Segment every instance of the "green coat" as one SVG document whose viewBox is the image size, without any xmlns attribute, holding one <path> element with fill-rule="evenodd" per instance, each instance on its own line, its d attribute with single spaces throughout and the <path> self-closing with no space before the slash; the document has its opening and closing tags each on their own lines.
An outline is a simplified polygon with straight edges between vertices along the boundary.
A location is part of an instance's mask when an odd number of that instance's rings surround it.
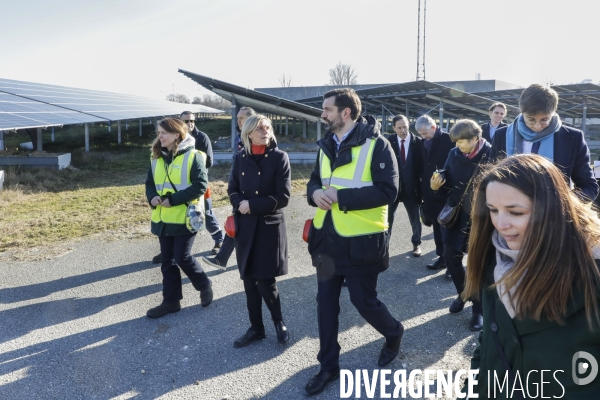
<svg viewBox="0 0 600 400">
<path fill-rule="evenodd" d="M 504 379 L 506 371 L 497 350 L 491 326 L 491 316 L 493 299 L 495 299 L 496 322 L 498 326 L 498 337 L 505 354 L 515 374 L 520 376 L 523 386 L 528 388 L 529 394 L 525 392 L 525 398 L 541 398 L 542 376 L 541 370 L 546 370 L 543 374 L 543 396 L 550 398 L 600 400 L 600 371 L 592 382 L 586 385 L 575 385 L 572 374 L 574 353 L 584 351 L 592 355 L 600 364 L 600 329 L 596 327 L 594 332 L 589 329 L 585 313 L 583 296 L 579 295 L 568 308 L 564 326 L 545 320 L 536 321 L 529 319 L 519 320 L 511 318 L 498 296 L 496 288 L 483 290 L 482 299 L 484 314 L 484 327 L 479 336 L 479 344 L 474 353 L 471 363 L 471 369 L 480 369 L 478 383 L 473 391 L 479 394 L 480 399 L 492 398 L 507 399 L 506 386 L 501 394 L 498 384 L 494 395 L 494 370 L 500 382 Z M 487 266 L 487 287 L 494 283 L 493 272 L 496 263 L 495 256 L 493 262 Z M 577 376 L 582 379 L 590 376 L 590 367 L 587 372 Z"/>
</svg>

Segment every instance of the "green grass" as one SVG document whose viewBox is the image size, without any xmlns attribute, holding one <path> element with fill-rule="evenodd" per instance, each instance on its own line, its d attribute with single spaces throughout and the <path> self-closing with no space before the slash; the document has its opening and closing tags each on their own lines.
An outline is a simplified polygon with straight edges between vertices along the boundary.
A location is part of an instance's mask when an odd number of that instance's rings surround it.
<svg viewBox="0 0 600 400">
<path fill-rule="evenodd" d="M 72 167 L 60 171 L 43 169 L 27 169 L 12 167 L 5 170 L 4 188 L 0 193 L 0 253 L 8 251 L 16 252 L 47 244 L 57 243 L 97 233 L 149 226 L 150 210 L 145 197 L 144 184 L 150 161 L 150 144 L 155 135 L 153 125 L 144 125 L 143 135 L 139 138 L 137 122 L 126 131 L 122 125 L 122 144 L 116 144 L 116 125 L 109 134 L 104 126 L 97 124 L 90 128 L 90 153 L 83 151 L 83 127 L 72 126 L 56 130 L 56 142 L 50 143 L 49 133 L 44 133 L 44 150 L 50 153 L 72 153 Z M 214 207 L 228 205 L 227 187 L 230 165 L 221 165 L 210 168 L 209 177 Z M 304 192 L 312 167 L 292 166 L 293 191 L 297 193 Z M 9 152 L 23 155 L 29 152 L 15 152 L 18 143 L 30 140 L 27 135 L 10 133 L 4 136 Z M 207 121 L 206 125 L 198 128 L 217 137 L 219 126 L 231 123 L 230 119 L 226 121 Z"/>
</svg>

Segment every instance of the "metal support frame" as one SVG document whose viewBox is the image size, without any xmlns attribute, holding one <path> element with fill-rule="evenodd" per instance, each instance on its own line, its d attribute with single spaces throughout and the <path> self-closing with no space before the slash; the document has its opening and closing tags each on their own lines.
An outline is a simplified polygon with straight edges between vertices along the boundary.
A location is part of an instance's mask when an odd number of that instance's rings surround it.
<svg viewBox="0 0 600 400">
<path fill-rule="evenodd" d="M 117 121 L 118 144 L 121 144 L 122 140 L 121 127 L 121 120 Z"/>
<path fill-rule="evenodd" d="M 39 127 L 37 129 L 37 151 L 43 151 L 42 138 L 42 129 L 43 128 Z"/>
<path fill-rule="evenodd" d="M 302 121 L 303 131 L 303 138 L 306 139 L 307 137 L 307 130 L 308 132 L 307 121 L 305 120 Z"/>
<path fill-rule="evenodd" d="M 2 130 L 0 130 L 0 150 L 5 150 L 4 143 L 4 131 Z"/>
<path fill-rule="evenodd" d="M 112 121 L 108 121 L 108 131 L 110 134 L 111 130 L 111 127 Z"/>
<path fill-rule="evenodd" d="M 444 102 L 449 104 L 452 105 L 466 109 L 471 111 L 483 114 L 487 116 L 489 116 L 489 110 L 485 109 L 481 109 L 471 106 L 450 100 L 436 96 L 432 95 L 426 95 L 426 97 L 435 100 L 440 101 L 440 103 Z"/>
<path fill-rule="evenodd" d="M 319 121 L 316 122 L 317 128 L 317 140 L 320 140 L 321 138 L 321 122 Z"/>
<path fill-rule="evenodd" d="M 285 127 L 285 136 L 289 135 L 288 134 L 289 124 L 289 117 L 286 116 Z"/>
<path fill-rule="evenodd" d="M 88 153 L 89 153 L 90 149 L 89 140 L 89 124 L 85 123 L 87 124 L 84 124 L 85 140 L 85 152 Z"/>
<path fill-rule="evenodd" d="M 440 100 L 439 109 L 439 125 L 442 126 L 443 126 L 444 110 L 444 104 L 443 100 Z"/>
<path fill-rule="evenodd" d="M 54 143 L 55 141 L 55 129 L 54 125 L 51 129 L 51 142 Z"/>
<path fill-rule="evenodd" d="M 233 153 L 235 154 L 236 142 L 235 144 L 237 133 L 237 114 L 239 111 L 238 106 L 234 98 L 231 101 L 231 112 L 232 116 L 231 123 L 231 148 Z"/>
<path fill-rule="evenodd" d="M 143 122 L 141 118 L 139 120 L 139 136 L 142 137 L 142 132 Z"/>
<path fill-rule="evenodd" d="M 582 119 L 581 128 L 584 134 L 584 137 L 587 132 L 587 103 L 585 99 L 584 100 L 583 104 Z"/>
</svg>

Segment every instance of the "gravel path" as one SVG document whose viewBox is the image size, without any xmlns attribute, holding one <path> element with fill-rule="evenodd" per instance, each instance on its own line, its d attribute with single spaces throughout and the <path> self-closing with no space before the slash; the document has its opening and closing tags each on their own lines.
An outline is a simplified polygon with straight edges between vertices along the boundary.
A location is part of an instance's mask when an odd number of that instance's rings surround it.
<svg viewBox="0 0 600 400">
<path fill-rule="evenodd" d="M 205 267 L 213 282 L 215 299 L 209 307 L 201 308 L 198 294 L 186 278 L 181 311 L 156 320 L 147 319 L 145 311 L 161 302 L 161 270 L 149 261 L 159 251 L 156 238 L 106 240 L 91 238 L 69 244 L 74 250 L 62 256 L 45 261 L 0 262 L 0 399 L 259 399 L 302 399 L 305 382 L 319 370 L 316 355 L 318 350 L 315 272 L 301 237 L 302 225 L 313 213 L 303 196 L 294 196 L 286 211 L 290 252 L 289 274 L 278 281 L 284 317 L 291 334 L 290 343 L 285 347 L 278 346 L 268 312 L 263 306 L 268 338 L 245 348 L 235 350 L 231 343 L 249 327 L 242 284 L 232 256 L 227 272 Z M 399 357 L 387 367 L 393 370 L 434 369 L 458 370 L 467 367 L 477 336 L 468 330 L 470 306 L 458 315 L 450 315 L 447 310 L 455 294 L 452 283 L 444 278 L 443 271 L 435 273 L 423 267 L 435 256 L 431 230 L 424 227 L 423 257 L 413 259 L 409 224 L 403 207 L 399 207 L 390 249 L 392 266 L 379 277 L 379 297 L 406 328 Z M 358 315 L 345 292 L 341 296 L 340 334 L 341 368 L 375 370 L 383 338 Z M 212 246 L 209 235 L 203 233 L 196 238 L 194 254 L 206 255 Z M 340 397 L 340 384 L 336 381 L 315 399 L 335 399 Z M 224 222 L 228 208 L 216 209 L 220 223 Z"/>
</svg>

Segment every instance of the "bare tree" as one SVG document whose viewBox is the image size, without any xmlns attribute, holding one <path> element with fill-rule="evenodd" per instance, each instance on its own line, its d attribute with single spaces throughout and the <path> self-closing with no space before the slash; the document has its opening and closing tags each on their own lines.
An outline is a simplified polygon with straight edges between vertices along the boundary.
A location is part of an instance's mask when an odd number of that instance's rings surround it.
<svg viewBox="0 0 600 400">
<path fill-rule="evenodd" d="M 169 94 L 166 98 L 167 101 L 169 101 L 181 103 L 185 103 L 189 104 L 190 102 L 189 98 L 186 95 L 177 93 L 178 94 Z"/>
<path fill-rule="evenodd" d="M 225 110 L 231 108 L 231 103 L 220 96 L 216 95 L 217 94 L 212 95 L 208 93 L 202 96 L 202 98 L 195 96 L 191 104 L 198 104 L 218 109 Z"/>
<path fill-rule="evenodd" d="M 344 64 L 340 61 L 335 67 L 329 70 L 329 78 L 330 76 L 329 84 L 338 86 L 349 85 L 357 84 L 357 79 L 358 75 L 355 69 L 352 65 L 348 64 Z"/>
<path fill-rule="evenodd" d="M 290 76 L 286 78 L 285 74 L 283 73 L 281 77 L 280 76 L 279 81 L 282 87 L 292 87 L 292 80 L 291 76 Z"/>
</svg>

